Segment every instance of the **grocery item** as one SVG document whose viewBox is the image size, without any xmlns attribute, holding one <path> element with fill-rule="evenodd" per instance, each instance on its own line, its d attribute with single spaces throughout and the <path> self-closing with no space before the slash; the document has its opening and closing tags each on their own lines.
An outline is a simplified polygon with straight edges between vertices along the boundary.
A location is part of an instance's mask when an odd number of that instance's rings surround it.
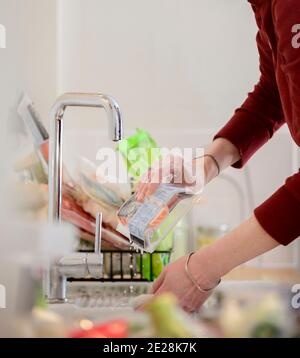
<svg viewBox="0 0 300 358">
<path fill-rule="evenodd" d="M 135 134 L 119 142 L 119 143 L 116 149 L 118 151 L 122 154 L 127 166 L 127 170 L 133 181 L 133 184 L 136 184 L 139 180 L 142 174 L 143 174 L 151 167 L 153 163 L 160 159 L 161 154 L 158 146 L 154 139 L 150 135 L 149 133 L 142 129 L 137 128 Z"/>
<path fill-rule="evenodd" d="M 153 281 L 158 278 L 161 273 L 166 266 L 170 263 L 172 249 L 174 244 L 174 235 L 171 231 L 165 238 L 158 246 L 153 254 L 145 253 L 141 256 L 143 257 L 138 256 L 137 261 L 138 268 L 140 264 L 140 260 L 142 260 L 142 279 L 149 281 Z"/>
<path fill-rule="evenodd" d="M 84 193 L 97 202 L 104 203 L 112 206 L 119 207 L 125 202 L 123 198 L 127 196 L 126 191 L 122 193 L 121 187 L 119 184 L 111 183 L 106 182 L 104 178 L 100 178 L 97 174 L 97 169 L 95 165 L 91 162 L 85 158 L 81 157 L 79 159 L 79 183 Z"/>
<path fill-rule="evenodd" d="M 20 181 L 28 183 L 33 182 L 44 184 L 48 184 L 48 177 L 45 171 L 45 167 L 40 159 L 40 157 L 36 151 L 17 159 L 14 163 L 13 169 Z"/>
<path fill-rule="evenodd" d="M 144 203 L 138 202 L 135 193 L 122 205 L 118 212 L 118 218 L 119 222 L 116 229 L 125 236 L 129 238 L 134 248 L 151 253 L 157 248 L 162 240 L 170 233 L 170 237 L 172 236 L 171 229 L 176 225 L 176 221 L 169 217 L 170 212 L 173 211 L 173 219 L 175 218 L 176 211 L 173 210 L 178 202 L 180 202 L 184 195 L 179 188 L 165 187 L 158 189 L 151 199 Z M 121 153 L 126 162 L 128 172 L 132 180 L 132 185 L 133 193 L 135 185 L 154 163 L 158 161 L 161 157 L 161 152 L 156 143 L 149 133 L 141 129 L 137 129 L 135 134 L 122 141 L 118 145 L 117 150 Z M 163 267 L 165 259 L 161 255 L 149 256 L 145 255 L 143 258 L 143 273 L 146 273 L 146 279 L 152 276 L 150 268 L 153 266 L 150 260 L 154 259 L 156 268 Z M 148 226 L 149 230 L 146 241 L 142 234 Z M 159 227 L 160 230 L 155 230 Z M 173 247 L 171 246 L 168 251 Z"/>
<path fill-rule="evenodd" d="M 247 288 L 240 292 L 237 290 L 232 294 L 227 294 L 222 308 L 220 313 L 219 322 L 222 329 L 226 337 L 231 338 L 283 338 L 292 337 L 295 331 L 295 327 L 294 316 L 290 310 L 286 299 L 287 295 L 284 289 L 281 293 L 279 289 L 265 289 L 262 287 L 251 291 Z"/>
<path fill-rule="evenodd" d="M 95 178 L 95 169 L 91 163 L 85 159 L 81 159 L 81 180 L 79 185 L 73 181 L 64 166 L 63 173 L 63 186 L 62 215 L 63 219 L 71 223 L 81 230 L 85 233 L 84 237 L 95 235 L 95 220 L 85 208 L 93 207 L 92 197 L 96 200 L 100 198 L 99 202 L 107 203 L 105 211 L 109 214 L 113 204 L 116 212 L 116 206 L 120 206 L 124 201 L 116 188 L 116 194 L 108 185 L 100 185 Z M 47 184 L 48 180 L 49 135 L 42 123 L 33 103 L 27 94 L 24 94 L 18 108 L 18 112 L 24 123 L 26 128 L 33 140 L 35 151 L 38 161 L 36 161 L 34 156 L 18 161 L 15 166 L 15 170 L 18 172 L 30 171 L 29 178 L 28 188 L 34 185 L 29 182 L 33 180 L 39 183 Z M 115 248 L 128 248 L 128 241 L 118 233 L 106 226 L 103 231 L 103 241 Z M 47 198 L 47 188 L 39 190 L 45 193 Z M 111 220 L 116 219 L 116 215 L 110 214 Z M 106 225 L 109 225 L 108 215 L 106 215 Z M 23 187 L 22 187 L 23 192 L 31 192 Z M 104 209 L 104 205 L 103 207 L 97 209 Z"/>
<path fill-rule="evenodd" d="M 95 218 L 96 218 L 97 214 L 101 212 L 103 217 L 103 222 L 111 227 L 115 229 L 117 226 L 117 221 L 118 223 L 117 216 L 117 208 L 103 203 L 97 202 L 92 199 L 88 199 L 84 201 L 83 200 L 82 206 L 85 212 L 89 213 L 91 215 Z"/>
<path fill-rule="evenodd" d="M 22 119 L 28 131 L 31 135 L 36 149 L 36 152 L 38 156 L 46 175 L 48 174 L 48 161 L 49 151 L 48 153 L 49 147 L 49 136 L 47 131 L 43 125 L 33 103 L 27 94 L 24 94 L 20 103 L 18 107 L 18 113 Z"/>
<path fill-rule="evenodd" d="M 95 218 L 83 210 L 82 207 L 77 204 L 73 198 L 65 194 L 64 193 L 62 204 L 62 218 L 66 221 L 68 221 L 87 234 L 90 234 L 91 240 L 94 240 L 95 230 Z M 115 248 L 124 249 L 128 249 L 129 243 L 127 239 L 123 237 L 118 233 L 111 228 L 104 224 L 103 223 L 102 234 L 102 240 L 107 243 L 111 245 Z M 82 238 L 87 238 L 87 235 Z"/>
<path fill-rule="evenodd" d="M 212 337 L 212 331 L 210 330 L 204 325 L 195 321 L 179 307 L 176 297 L 170 293 L 165 293 L 155 297 L 146 303 L 142 302 L 143 306 L 143 310 L 149 314 L 155 327 L 155 337 L 160 338 L 207 338 Z"/>
<path fill-rule="evenodd" d="M 106 227 L 105 224 L 102 228 L 102 239 L 103 239 L 101 247 L 104 250 L 109 248 L 110 246 L 109 245 L 113 246 L 113 248 L 123 250 L 128 250 L 130 245 L 128 240 L 117 232 L 109 227 Z"/>
<path fill-rule="evenodd" d="M 18 107 L 18 113 L 22 119 L 28 132 L 32 138 L 35 149 L 35 154 L 39 161 L 44 173 L 44 178 L 37 178 L 39 182 L 48 183 L 48 172 L 49 150 L 49 135 L 41 120 L 40 116 L 37 111 L 32 101 L 29 96 L 25 93 L 22 98 L 20 103 Z M 69 183 L 73 185 L 74 183 L 65 166 L 64 165 L 63 172 L 63 179 L 64 183 Z"/>
<path fill-rule="evenodd" d="M 94 326 L 91 322 L 92 328 L 79 330 L 71 333 L 70 338 L 87 338 L 91 339 L 102 338 L 128 338 L 129 332 L 129 323 L 124 320 L 115 320 L 102 324 Z"/>
<path fill-rule="evenodd" d="M 146 198 L 144 202 L 138 202 L 135 194 L 122 206 L 118 212 L 118 216 L 120 223 L 117 228 L 118 231 L 126 235 L 137 249 L 151 253 L 155 250 L 165 237 L 168 235 L 178 222 L 181 219 L 187 214 L 192 207 L 194 202 L 198 199 L 197 195 L 186 193 L 185 188 L 169 184 L 161 184 L 151 196 Z"/>
<path fill-rule="evenodd" d="M 128 312 L 121 312 L 118 316 L 99 323 L 84 319 L 80 321 L 80 329 L 73 330 L 68 336 L 72 338 L 143 338 L 147 337 L 152 338 L 210 338 L 215 337 L 216 333 L 211 327 L 202 322 L 193 319 L 179 307 L 177 300 L 172 294 L 164 294 L 157 297 L 147 294 L 135 298 L 132 303 L 133 306 L 140 309 L 138 311 Z"/>
</svg>

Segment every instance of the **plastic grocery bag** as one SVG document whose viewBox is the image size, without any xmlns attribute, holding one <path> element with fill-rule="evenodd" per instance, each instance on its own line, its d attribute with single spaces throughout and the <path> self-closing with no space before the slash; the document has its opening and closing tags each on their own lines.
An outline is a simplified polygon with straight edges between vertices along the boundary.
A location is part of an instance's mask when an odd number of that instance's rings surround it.
<svg viewBox="0 0 300 358">
<path fill-rule="evenodd" d="M 151 137 L 149 133 L 142 129 L 136 129 L 136 133 L 133 135 L 119 142 L 117 148 L 115 149 L 121 153 L 126 163 L 127 167 L 128 174 L 133 178 L 134 183 L 138 182 L 142 174 L 143 174 L 159 159 L 161 155 L 160 150 L 155 140 Z"/>
</svg>

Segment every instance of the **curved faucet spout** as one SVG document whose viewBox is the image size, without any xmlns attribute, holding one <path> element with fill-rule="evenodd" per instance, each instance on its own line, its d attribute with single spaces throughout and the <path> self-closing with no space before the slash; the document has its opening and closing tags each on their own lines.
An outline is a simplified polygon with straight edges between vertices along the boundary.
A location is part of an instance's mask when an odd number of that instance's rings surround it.
<svg viewBox="0 0 300 358">
<path fill-rule="evenodd" d="M 52 109 L 50 116 L 51 123 L 50 144 L 49 173 L 49 222 L 60 222 L 61 218 L 62 188 L 62 159 L 63 137 L 63 119 L 64 113 L 67 107 L 84 107 L 103 108 L 106 112 L 108 120 L 109 136 L 112 141 L 118 141 L 122 139 L 123 124 L 121 112 L 118 103 L 110 96 L 102 94 L 68 93 L 66 93 L 57 99 Z"/>
<path fill-rule="evenodd" d="M 63 118 L 64 112 L 67 107 L 81 107 L 102 108 L 106 111 L 108 120 L 109 134 L 110 138 L 114 141 L 118 141 L 122 139 L 122 117 L 119 105 L 118 104 L 115 99 L 110 96 L 102 94 L 71 93 L 65 93 L 57 99 L 52 109 L 50 114 L 51 120 L 60 120 Z"/>
</svg>

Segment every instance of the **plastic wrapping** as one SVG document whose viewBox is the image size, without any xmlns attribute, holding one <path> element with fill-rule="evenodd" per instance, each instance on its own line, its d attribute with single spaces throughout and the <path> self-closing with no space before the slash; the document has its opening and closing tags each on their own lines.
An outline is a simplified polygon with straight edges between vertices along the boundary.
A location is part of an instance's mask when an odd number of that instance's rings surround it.
<svg viewBox="0 0 300 358">
<path fill-rule="evenodd" d="M 95 229 L 95 218 L 83 210 L 81 206 L 78 205 L 72 197 L 65 195 L 63 196 L 62 211 L 62 216 L 64 220 L 70 222 L 82 231 L 89 235 L 89 236 L 94 241 Z M 107 226 L 102 228 L 102 239 L 108 244 L 107 247 L 112 247 L 122 249 L 128 249 L 129 245 L 128 240 L 116 232 L 112 229 Z M 85 240 L 88 236 L 86 235 L 84 236 Z"/>
<path fill-rule="evenodd" d="M 97 202 L 104 203 L 112 206 L 119 207 L 123 204 L 125 199 L 127 199 L 129 190 L 129 186 L 127 184 L 127 188 L 123 185 L 108 182 L 103 178 L 97 175 L 97 169 L 95 165 L 91 162 L 85 158 L 81 157 L 79 159 L 79 182 L 80 186 L 84 193 Z"/>
<path fill-rule="evenodd" d="M 184 193 L 181 188 L 167 185 L 161 185 L 151 197 L 145 199 L 143 203 L 138 202 L 135 194 L 122 206 L 118 212 L 118 217 L 122 225 L 128 227 L 129 237 L 137 249 L 151 253 L 159 246 L 162 241 L 171 231 L 182 217 L 186 215 L 188 211 L 192 208 L 193 203 L 197 196 Z"/>
</svg>

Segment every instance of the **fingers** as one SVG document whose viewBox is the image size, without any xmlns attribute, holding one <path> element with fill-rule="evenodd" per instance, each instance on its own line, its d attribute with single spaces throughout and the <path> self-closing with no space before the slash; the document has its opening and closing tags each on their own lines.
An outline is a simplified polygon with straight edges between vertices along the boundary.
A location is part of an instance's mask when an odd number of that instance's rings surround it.
<svg viewBox="0 0 300 358">
<path fill-rule="evenodd" d="M 136 199 L 141 202 L 143 201 L 146 195 L 148 185 L 151 181 L 151 169 L 148 170 L 148 171 L 143 174 L 137 187 L 136 194 Z"/>
<path fill-rule="evenodd" d="M 159 289 L 160 289 L 165 279 L 166 274 L 166 270 L 164 270 L 160 275 L 153 283 L 151 291 L 152 294 L 157 294 Z"/>
<path fill-rule="evenodd" d="M 138 185 L 136 195 L 136 199 L 141 202 L 145 199 L 145 197 L 152 195 L 156 190 L 159 185 L 160 181 L 160 169 L 155 169 L 151 168 L 148 172 L 143 175 Z"/>
<path fill-rule="evenodd" d="M 153 194 L 156 190 L 159 185 L 160 184 L 154 184 L 150 183 L 148 184 L 143 184 L 137 192 L 136 197 L 137 201 L 141 201 L 140 202 L 144 201 L 145 197 L 147 197 Z"/>
<path fill-rule="evenodd" d="M 143 294 L 145 295 L 141 295 L 134 298 L 132 302 L 132 305 L 135 310 L 143 310 L 146 305 L 153 299 L 153 295 L 149 294 Z"/>
<path fill-rule="evenodd" d="M 190 314 L 196 311 L 187 305 L 183 304 L 184 305 L 180 305 L 182 309 L 186 312 Z"/>
<path fill-rule="evenodd" d="M 151 183 L 147 185 L 145 189 L 145 195 L 146 197 L 152 195 L 157 189 L 159 185 L 158 183 Z"/>
<path fill-rule="evenodd" d="M 141 202 L 148 196 L 152 195 L 157 189 L 160 183 L 172 183 L 176 184 L 181 185 L 185 184 L 185 178 L 182 178 L 185 174 L 183 158 L 180 156 L 176 156 L 170 155 L 157 162 L 141 177 L 140 183 L 138 185 L 136 195 L 137 200 Z M 194 181 L 188 177 L 187 180 L 188 183 L 194 183 Z"/>
</svg>

